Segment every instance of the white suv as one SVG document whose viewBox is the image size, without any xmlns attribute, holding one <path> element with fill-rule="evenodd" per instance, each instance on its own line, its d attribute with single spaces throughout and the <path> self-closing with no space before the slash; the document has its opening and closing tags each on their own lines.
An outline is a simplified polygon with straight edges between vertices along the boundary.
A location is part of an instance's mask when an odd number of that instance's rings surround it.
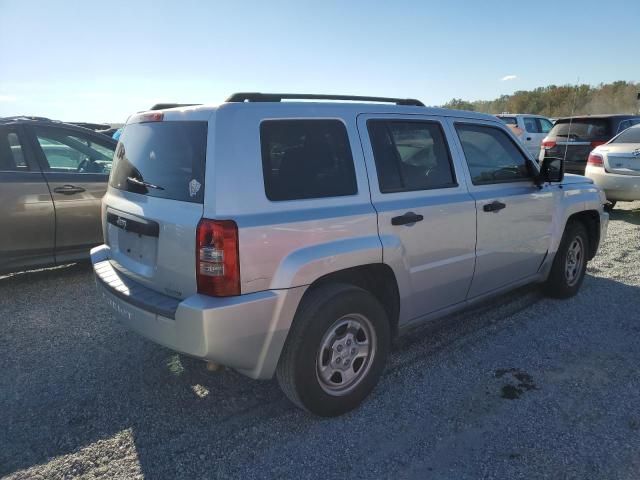
<svg viewBox="0 0 640 480">
<path fill-rule="evenodd" d="M 542 142 L 548 133 L 552 129 L 553 124 L 548 118 L 539 115 L 523 114 L 505 114 L 496 115 L 499 118 L 510 127 L 515 136 L 522 142 L 534 158 L 538 158 Z"/>
<path fill-rule="evenodd" d="M 117 146 L 108 191 L 103 202 L 104 245 L 91 250 L 98 288 L 118 320 L 151 340 L 188 355 L 228 366 L 255 379 L 269 379 L 275 374 L 288 397 L 299 406 L 320 415 L 337 415 L 356 407 L 375 386 L 383 370 L 392 339 L 409 326 L 449 314 L 494 295 L 531 282 L 543 282 L 548 293 L 563 298 L 576 293 L 606 231 L 608 215 L 603 212 L 604 193 L 587 178 L 562 175 L 561 160 L 546 159 L 540 171 L 503 123 L 490 115 L 426 108 L 416 100 L 311 95 L 235 94 L 220 106 L 197 106 L 136 114 L 129 119 Z"/>
</svg>

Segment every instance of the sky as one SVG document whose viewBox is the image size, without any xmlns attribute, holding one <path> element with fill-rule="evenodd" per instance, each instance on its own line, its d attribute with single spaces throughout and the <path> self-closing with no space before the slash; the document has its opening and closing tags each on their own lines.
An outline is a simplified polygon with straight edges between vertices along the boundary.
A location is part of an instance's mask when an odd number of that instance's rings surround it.
<svg viewBox="0 0 640 480">
<path fill-rule="evenodd" d="M 373 0 L 219 1 L 166 0 L 146 1 L 97 0 L 69 1 L 0 0 L 0 116 L 34 115 L 69 121 L 124 122 L 128 115 L 159 102 L 198 103 L 219 103 L 235 91 L 345 94 L 418 98 L 428 105 L 440 105 L 455 97 L 471 100 L 496 98 L 500 95 L 552 84 L 597 83 L 619 80 L 640 81 L 640 64 L 638 60 L 640 1 L 581 1 L 415 0 L 377 1 Z"/>
</svg>

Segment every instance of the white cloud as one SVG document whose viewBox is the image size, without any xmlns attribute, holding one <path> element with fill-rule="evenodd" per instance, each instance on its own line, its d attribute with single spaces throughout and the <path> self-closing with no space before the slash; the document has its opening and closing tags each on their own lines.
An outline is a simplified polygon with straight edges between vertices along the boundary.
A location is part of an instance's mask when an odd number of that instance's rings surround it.
<svg viewBox="0 0 640 480">
<path fill-rule="evenodd" d="M 512 75 L 507 75 L 501 78 L 501 81 L 509 81 L 514 80 L 518 78 L 517 75 L 514 75 L 510 74 Z"/>
<path fill-rule="evenodd" d="M 0 95 L 0 102 L 14 102 L 18 99 L 14 96 L 10 95 Z"/>
</svg>

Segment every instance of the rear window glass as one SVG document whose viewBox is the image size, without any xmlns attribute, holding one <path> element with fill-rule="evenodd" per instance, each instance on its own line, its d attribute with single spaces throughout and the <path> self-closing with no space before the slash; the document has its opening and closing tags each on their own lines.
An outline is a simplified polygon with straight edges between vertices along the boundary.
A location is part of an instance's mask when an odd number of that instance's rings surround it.
<svg viewBox="0 0 640 480">
<path fill-rule="evenodd" d="M 550 132 L 549 136 L 565 137 L 577 140 L 607 139 L 611 137 L 610 124 L 609 119 L 574 119 L 573 121 L 565 120 L 558 120 Z"/>
<path fill-rule="evenodd" d="M 640 126 L 636 127 L 629 128 L 616 137 L 611 143 L 640 143 Z"/>
<path fill-rule="evenodd" d="M 382 193 L 387 193 L 451 187 L 456 185 L 448 149 L 440 124 L 433 122 L 399 121 L 385 120 L 369 120 L 367 124 L 371 140 L 378 177 L 379 186 Z"/>
<path fill-rule="evenodd" d="M 118 189 L 149 196 L 189 202 L 203 203 L 204 190 L 204 176 L 206 155 L 207 123 L 183 121 L 175 122 L 163 122 L 135 123 L 126 125 L 117 145 L 109 185 Z"/>
<path fill-rule="evenodd" d="M 505 123 L 505 124 L 510 125 L 517 126 L 517 119 L 514 117 L 503 117 L 499 116 L 497 117 Z"/>
<path fill-rule="evenodd" d="M 335 120 L 269 120 L 261 123 L 260 130 L 265 193 L 268 199 L 276 201 L 352 195 L 358 193 L 352 155 L 345 126 L 342 122 Z"/>
</svg>

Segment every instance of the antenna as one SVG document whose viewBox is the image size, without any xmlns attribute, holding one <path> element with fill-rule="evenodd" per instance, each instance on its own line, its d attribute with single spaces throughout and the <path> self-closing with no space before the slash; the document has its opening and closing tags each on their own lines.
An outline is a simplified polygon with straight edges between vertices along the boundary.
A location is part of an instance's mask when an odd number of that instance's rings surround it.
<svg viewBox="0 0 640 480">
<path fill-rule="evenodd" d="M 563 157 L 563 163 L 566 162 L 566 158 L 571 131 L 573 116 L 574 114 L 577 101 L 577 96 L 579 87 L 579 83 L 580 79 L 578 76 L 577 80 L 573 103 L 572 107 L 567 136 L 567 140 L 565 144 L 565 149 Z"/>
</svg>

